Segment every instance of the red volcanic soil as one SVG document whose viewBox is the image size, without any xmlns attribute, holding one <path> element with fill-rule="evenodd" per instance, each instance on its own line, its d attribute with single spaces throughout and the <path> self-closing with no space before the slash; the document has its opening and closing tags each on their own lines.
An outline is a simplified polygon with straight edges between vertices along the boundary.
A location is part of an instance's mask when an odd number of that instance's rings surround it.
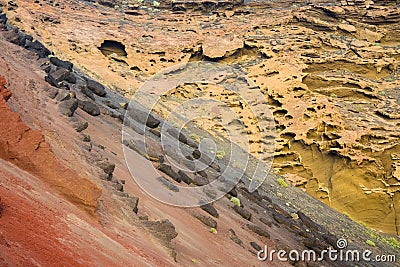
<svg viewBox="0 0 400 267">
<path fill-rule="evenodd" d="M 97 204 L 97 200 L 101 193 L 100 189 L 86 178 L 81 177 L 75 172 L 69 169 L 60 163 L 53 153 L 49 144 L 45 141 L 44 137 L 40 131 L 30 129 L 21 119 L 19 115 L 11 110 L 5 102 L 11 97 L 10 91 L 5 87 L 6 81 L 0 76 L 0 114 L 0 120 L 3 124 L 0 128 L 0 157 L 37 176 L 41 178 L 60 192 L 69 200 L 93 214 L 95 214 Z"/>
<path fill-rule="evenodd" d="M 0 266 L 32 266 L 38 263 L 48 266 L 84 266 L 76 261 L 77 257 L 71 254 L 63 252 L 68 248 L 61 242 L 61 234 L 64 234 L 67 227 L 59 222 L 56 214 L 50 209 L 33 201 L 28 201 L 27 197 L 10 191 L 6 187 L 0 186 L 1 204 L 3 206 L 0 217 Z M 4 183 L 10 182 L 14 185 L 17 183 L 28 191 L 32 188 L 26 184 L 20 182 L 16 177 L 0 168 L 0 176 L 7 181 Z"/>
<path fill-rule="evenodd" d="M 0 174 L 2 178 L 0 189 L 0 266 L 32 266 L 37 264 L 65 266 L 84 266 L 76 261 L 77 257 L 63 251 L 68 248 L 61 242 L 61 235 L 66 233 L 66 226 L 60 223 L 54 211 L 35 201 L 29 201 L 30 197 L 28 196 L 33 188 L 19 178 L 30 175 L 16 170 L 5 162 L 1 162 Z M 42 134 L 27 127 L 21 120 L 18 114 L 11 111 L 6 102 L 11 96 L 10 91 L 5 87 L 6 81 L 0 76 L 0 119 L 2 123 L 0 130 L 0 157 L 15 164 L 21 168 L 43 178 L 67 196 L 67 187 L 78 188 L 78 182 L 82 184 L 81 190 L 68 194 L 68 198 L 94 212 L 96 205 L 96 199 L 100 192 L 96 187 L 63 166 L 56 160 Z M 26 191 L 19 192 L 18 187 L 22 187 Z M 74 178 L 74 182 L 68 182 L 68 178 Z M 12 186 L 11 191 L 7 186 Z"/>
</svg>

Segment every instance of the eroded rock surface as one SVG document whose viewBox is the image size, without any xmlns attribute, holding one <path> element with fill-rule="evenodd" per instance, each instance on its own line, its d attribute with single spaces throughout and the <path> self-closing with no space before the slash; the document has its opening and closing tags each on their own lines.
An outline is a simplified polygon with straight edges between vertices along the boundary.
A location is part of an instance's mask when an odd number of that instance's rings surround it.
<svg viewBox="0 0 400 267">
<path fill-rule="evenodd" d="M 90 177 L 90 182 L 103 189 L 96 206 L 99 222 L 93 222 L 68 203 L 57 206 L 64 200 L 25 173 L 22 177 L 40 193 L 21 199 L 28 185 L 18 180 L 18 187 L 11 182 L 17 178 L 12 167 L 2 164 L 1 183 L 18 191 L 0 189 L 7 199 L 0 199 L 0 227 L 6 226 L 6 235 L 0 234 L 0 248 L 7 248 L 6 257 L 0 253 L 0 263 L 12 264 L 24 259 L 28 265 L 34 262 L 44 265 L 48 262 L 37 253 L 36 246 L 49 241 L 57 246 L 49 248 L 62 264 L 83 259 L 86 266 L 101 263 L 111 266 L 145 265 L 160 266 L 218 265 L 223 254 L 225 266 L 257 265 L 256 251 L 265 244 L 274 249 L 314 249 L 318 253 L 330 246 L 335 247 L 338 238 L 348 238 L 351 248 L 364 249 L 367 238 L 376 242 L 377 247 L 367 247 L 377 254 L 398 254 L 397 239 L 388 239 L 354 222 L 270 173 L 262 191 L 248 192 L 243 180 L 229 193 L 240 200 L 241 209 L 225 197 L 192 212 L 163 204 L 143 193 L 131 178 L 122 153 L 130 153 L 134 167 L 148 173 L 154 168 L 146 168 L 144 162 L 150 161 L 155 166 L 171 166 L 160 147 L 160 133 L 164 112 L 184 99 L 205 96 L 223 100 L 240 117 L 232 124 L 246 126 L 243 134 L 250 137 L 250 153 L 263 157 L 260 144 L 267 135 L 258 135 L 247 105 L 235 94 L 214 86 L 206 87 L 201 83 L 185 84 L 165 95 L 165 109 L 157 110 L 150 118 L 133 109 L 135 123 L 150 129 L 149 140 L 143 148 L 138 140 L 145 134 L 140 129 L 132 130 L 132 139 L 124 140 L 124 152 L 121 143 L 121 124 L 128 101 L 116 92 L 132 95 L 142 83 L 161 70 L 179 63 L 201 60 L 212 60 L 242 69 L 254 85 L 252 89 L 260 89 L 272 110 L 278 133 L 277 145 L 273 167 L 291 183 L 338 210 L 349 214 L 353 219 L 389 233 L 397 233 L 399 194 L 398 94 L 399 8 L 391 1 L 373 3 L 365 1 L 348 1 L 334 5 L 314 1 L 306 6 L 300 1 L 274 1 L 249 3 L 243 6 L 220 8 L 212 13 L 202 8 L 195 12 L 188 8 L 172 11 L 170 6 L 145 3 L 141 6 L 110 1 L 74 1 L 13 1 L 8 4 L 1 2 L 11 23 L 18 26 L 22 32 L 8 24 L 3 24 L 5 42 L 1 34 L 0 44 L 5 47 L 0 67 L 9 76 L 14 95 L 9 104 L 30 126 L 42 129 L 45 135 L 33 135 L 36 153 L 50 150 L 44 139 L 50 143 L 55 157 L 75 170 Z M 197 148 L 202 136 L 171 134 L 186 147 L 188 160 L 199 159 L 208 167 L 194 175 L 165 168 L 162 181 L 168 193 L 176 193 L 181 180 L 186 184 L 205 185 L 219 177 L 225 156 L 222 152 L 213 162 Z M 12 224 L 12 213 L 24 218 L 31 215 L 33 224 L 43 226 L 46 216 L 57 219 L 48 221 L 52 228 L 40 227 L 38 232 L 49 232 L 49 239 L 33 235 L 23 222 L 17 227 Z M 85 101 L 96 106 L 96 117 L 76 107 L 68 119 L 57 112 L 61 104 L 68 100 Z M 29 163 L 20 165 L 28 170 L 37 159 L 28 152 L 26 158 L 17 153 L 8 160 Z M 97 189 L 90 190 L 89 197 L 74 187 L 68 194 L 90 199 Z M 90 126 L 77 133 L 72 121 L 87 121 Z M 215 125 L 200 119 L 196 122 L 206 131 Z M 33 132 L 24 124 L 28 134 L 17 132 L 23 142 Z M 214 127 L 214 135 L 225 137 L 221 127 Z M 39 211 L 30 212 L 35 201 L 41 203 Z M 48 169 L 53 160 L 38 162 Z M 25 208 L 17 212 L 16 203 L 23 203 Z M 323 266 L 339 266 L 334 262 L 326 261 Z M 32 251 L 31 256 L 25 258 L 21 251 Z M 271 266 L 285 266 L 283 262 L 271 262 Z M 46 59 L 53 52 L 59 59 Z M 207 190 L 207 196 L 215 196 L 215 191 Z M 27 238 L 20 241 L 14 231 Z M 10 98 L 10 93 L 4 90 L 5 99 Z M 66 254 L 77 249 L 81 254 Z M 60 167 L 63 175 L 71 173 Z M 67 240 L 58 247 L 57 240 Z M 12 242 L 20 245 L 9 249 Z M 43 78 L 54 73 L 53 79 Z"/>
<path fill-rule="evenodd" d="M 398 226 L 398 204 L 393 196 L 399 194 L 396 176 L 397 157 L 399 153 L 398 118 L 399 105 L 398 96 L 399 85 L 398 74 L 400 18 L 398 2 L 394 1 L 377 2 L 367 1 L 344 1 L 330 4 L 314 2 L 304 6 L 299 2 L 255 2 L 233 8 L 228 15 L 223 9 L 210 16 L 203 12 L 188 11 L 172 17 L 170 11 L 164 7 L 139 8 L 118 3 L 118 8 L 97 7 L 89 3 L 77 2 L 76 6 L 81 12 L 72 12 L 72 7 L 65 2 L 53 7 L 44 2 L 40 4 L 18 0 L 18 9 L 9 12 L 10 20 L 44 42 L 51 43 L 56 52 L 60 52 L 77 66 L 88 70 L 107 84 L 113 85 L 130 95 L 149 77 L 166 67 L 179 63 L 203 59 L 210 59 L 241 68 L 263 93 L 274 114 L 278 132 L 274 168 L 289 180 L 323 202 L 375 228 L 396 234 Z M 54 17 L 53 12 L 60 12 L 61 8 L 74 14 L 57 18 L 57 23 L 49 20 L 33 29 L 29 26 L 44 17 Z M 196 85 L 189 85 L 179 90 L 185 94 L 178 97 L 188 98 L 193 96 L 192 92 L 205 89 Z M 259 155 L 259 136 L 250 134 L 252 154 Z M 96 94 L 104 96 L 101 86 L 89 81 L 87 86 Z M 103 44 L 114 44 L 105 55 L 98 49 Z M 138 10 L 138 14 L 134 16 L 122 13 L 127 8 Z M 252 120 L 244 121 L 250 133 L 256 133 L 251 128 Z M 239 115 L 246 113 L 239 104 L 234 108 Z M 81 26 L 79 32 L 75 31 L 73 24 Z M 235 104 L 234 95 L 228 101 Z M 147 20 L 152 18 L 152 23 L 148 25 Z"/>
</svg>

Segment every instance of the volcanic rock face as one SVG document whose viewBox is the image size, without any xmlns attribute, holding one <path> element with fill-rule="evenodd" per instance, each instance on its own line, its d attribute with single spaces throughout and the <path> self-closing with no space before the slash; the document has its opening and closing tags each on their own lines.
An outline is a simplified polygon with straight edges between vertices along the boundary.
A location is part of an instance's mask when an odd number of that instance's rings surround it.
<svg viewBox="0 0 400 267">
<path fill-rule="evenodd" d="M 357 221 L 361 221 L 386 232 L 396 233 L 398 226 L 398 156 L 399 152 L 398 117 L 399 104 L 398 97 L 399 24 L 400 17 L 398 3 L 394 1 L 348 1 L 325 3 L 313 1 L 308 5 L 301 6 L 302 2 L 286 1 L 250 2 L 247 6 L 234 8 L 230 13 L 220 9 L 210 16 L 204 13 L 183 13 L 173 17 L 166 8 L 127 6 L 121 2 L 113 9 L 96 6 L 86 2 L 78 2 L 73 6 L 81 11 L 75 13 L 67 2 L 52 6 L 42 2 L 38 13 L 39 4 L 26 1 L 18 1 L 18 9 L 9 12 L 10 20 L 34 36 L 49 44 L 58 52 L 71 59 L 75 65 L 88 70 L 108 84 L 130 95 L 149 77 L 166 67 L 179 63 L 206 59 L 210 59 L 241 68 L 263 93 L 274 114 L 278 131 L 274 168 L 294 184 L 305 189 L 308 193 L 340 211 L 347 213 Z M 196 85 L 188 85 L 179 89 L 182 98 L 188 99 L 198 90 L 206 90 Z M 46 20 L 32 30 L 31 25 L 45 17 L 52 17 L 55 12 L 72 14 L 57 18 L 57 22 Z M 259 149 L 260 136 L 250 134 L 252 154 L 257 155 L 262 153 Z M 103 89 L 99 85 L 91 86 L 89 81 L 88 86 L 96 95 L 104 95 Z M 250 128 L 253 123 L 244 116 L 244 122 L 251 133 L 256 132 Z M 137 15 L 130 15 L 122 12 L 127 9 L 136 9 Z M 239 115 L 246 113 L 239 104 L 236 111 Z M 78 32 L 73 25 L 80 25 Z M 233 95 L 229 102 L 235 103 Z"/>
<path fill-rule="evenodd" d="M 4 52 L 0 58 L 0 69 L 7 76 L 12 94 L 0 85 L 0 121 L 4 122 L 0 131 L 0 265 L 51 265 L 49 258 L 56 256 L 58 261 L 52 265 L 91 266 L 189 266 L 197 262 L 201 266 L 225 265 L 230 266 L 260 265 L 256 253 L 265 244 L 274 249 L 312 249 L 319 253 L 328 247 L 337 247 L 337 238 L 348 238 L 351 248 L 364 249 L 367 240 L 373 239 L 377 247 L 367 247 L 377 254 L 398 254 L 399 241 L 382 236 L 352 221 L 284 181 L 280 176 L 270 173 L 262 190 L 249 193 L 244 179 L 221 200 L 192 209 L 181 209 L 164 204 L 144 194 L 131 178 L 122 153 L 128 153 L 133 167 L 144 173 L 159 171 L 158 180 L 170 195 L 179 192 L 179 185 L 204 185 L 220 176 L 224 154 L 211 162 L 198 143 L 202 137 L 172 130 L 168 133 L 191 152 L 184 156 L 189 160 L 197 159 L 208 164 L 208 169 L 193 173 L 177 170 L 165 156 L 160 143 L 160 128 L 168 111 L 184 100 L 204 96 L 216 98 L 228 105 L 240 117 L 231 124 L 244 126 L 243 135 L 249 136 L 250 152 L 268 160 L 260 145 L 268 137 L 259 133 L 247 104 L 236 95 L 215 85 L 205 86 L 201 82 L 180 85 L 163 96 L 164 106 L 148 117 L 143 111 L 134 108 L 124 115 L 128 100 L 118 93 L 130 95 L 152 75 L 175 64 L 200 60 L 211 60 L 243 70 L 255 89 L 260 89 L 265 99 L 256 100 L 270 104 L 278 132 L 273 168 L 290 182 L 321 201 L 349 215 L 354 219 L 389 233 L 397 233 L 399 197 L 399 100 L 398 96 L 399 8 L 390 1 L 382 1 L 382 6 L 366 1 L 347 1 L 335 6 L 317 2 L 300 8 L 302 1 L 257 1 L 241 7 L 222 7 L 211 14 L 208 8 L 179 8 L 171 13 L 171 6 L 144 3 L 140 6 L 120 1 L 11 1 L 7 4 L 0 1 L 12 24 L 18 26 L 20 30 L 8 24 L 6 16 L 1 16 L 0 43 Z M 127 115 L 149 132 L 132 128 L 132 138 L 121 143 L 121 123 Z M 216 136 L 225 137 L 225 130 L 199 118 L 195 123 Z M 303 266 L 307 263 L 272 261 L 270 266 Z M 323 266 L 345 266 L 348 263 L 324 261 Z M 145 134 L 149 139 L 144 146 L 138 141 Z M 76 206 L 96 215 L 96 221 Z M 240 207 L 228 199 L 232 196 L 238 198 Z M 45 58 L 54 52 L 58 57 Z"/>
</svg>

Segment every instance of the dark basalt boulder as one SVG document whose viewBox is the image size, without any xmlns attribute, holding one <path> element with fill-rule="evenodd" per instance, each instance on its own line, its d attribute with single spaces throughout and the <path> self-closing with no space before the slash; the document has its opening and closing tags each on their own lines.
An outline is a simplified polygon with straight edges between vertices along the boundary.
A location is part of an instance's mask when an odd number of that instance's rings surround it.
<svg viewBox="0 0 400 267">
<path fill-rule="evenodd" d="M 205 225 L 210 227 L 211 228 L 217 228 L 217 224 L 216 220 L 215 220 L 212 218 L 211 217 L 200 214 L 194 214 L 194 217 L 198 219 L 200 221 Z"/>
<path fill-rule="evenodd" d="M 177 182 L 179 183 L 183 180 L 181 180 L 181 176 L 173 170 L 171 166 L 163 163 L 158 168 L 159 170 L 163 172 L 169 176 Z"/>
<path fill-rule="evenodd" d="M 247 210 L 243 208 L 238 206 L 234 206 L 233 209 L 236 213 L 237 213 L 243 218 L 250 221 L 250 220 L 252 216 L 252 214 Z"/>
<path fill-rule="evenodd" d="M 205 204 L 201 206 L 201 210 L 202 209 L 211 215 L 216 218 L 219 218 L 219 214 L 215 208 L 214 207 L 214 206 L 208 203 L 209 204 Z"/>
<path fill-rule="evenodd" d="M 93 80 L 88 79 L 90 80 L 87 81 L 87 88 L 93 92 L 95 94 L 101 97 L 107 96 L 106 95 L 106 90 L 104 86 L 98 82 Z"/>
<path fill-rule="evenodd" d="M 179 188 L 167 179 L 165 177 L 161 176 L 160 176 L 156 178 L 158 179 L 157 180 L 164 186 L 170 190 L 174 192 L 179 192 Z"/>
<path fill-rule="evenodd" d="M 80 108 L 87 113 L 93 116 L 97 116 L 100 115 L 100 108 L 95 104 L 89 101 L 84 101 L 80 100 L 79 103 L 79 108 Z"/>
<path fill-rule="evenodd" d="M 36 40 L 37 41 L 32 42 L 28 40 L 27 40 L 25 44 L 25 48 L 36 53 L 39 57 L 40 58 L 45 58 L 51 55 L 51 51 L 44 46 L 43 44 Z"/>
<path fill-rule="evenodd" d="M 61 114 L 62 114 L 69 117 L 73 116 L 74 113 L 78 107 L 78 100 L 76 99 L 71 99 L 63 101 L 59 104 L 58 108 Z"/>
<path fill-rule="evenodd" d="M 70 71 L 72 71 L 73 67 L 73 64 L 71 62 L 60 60 L 59 58 L 55 57 L 51 57 L 50 60 L 51 63 L 56 66 L 59 67 L 66 69 Z"/>
<path fill-rule="evenodd" d="M 81 93 L 83 94 L 94 101 L 95 101 L 95 97 L 93 92 L 85 86 L 81 86 L 80 89 Z"/>
<path fill-rule="evenodd" d="M 150 113 L 140 110 L 136 108 L 129 108 L 128 112 L 129 116 L 130 117 L 136 121 L 142 124 L 144 124 L 148 127 L 153 129 L 158 127 L 161 122 L 152 115 Z"/>
</svg>

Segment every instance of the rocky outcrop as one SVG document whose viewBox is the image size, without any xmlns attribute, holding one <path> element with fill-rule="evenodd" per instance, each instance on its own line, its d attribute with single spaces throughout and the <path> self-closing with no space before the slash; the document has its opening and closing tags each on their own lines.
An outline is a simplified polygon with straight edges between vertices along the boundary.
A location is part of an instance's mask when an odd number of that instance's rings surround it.
<svg viewBox="0 0 400 267">
<path fill-rule="evenodd" d="M 101 194 L 101 190 L 87 178 L 85 178 L 60 163 L 52 152 L 50 145 L 46 142 L 43 135 L 38 131 L 30 129 L 24 122 L 22 122 L 19 115 L 15 113 L 7 106 L 6 101 L 10 96 L 10 91 L 5 88 L 5 82 L 4 78 L 0 78 L 0 92 L 2 97 L 0 97 L 0 117 L 2 122 L 0 144 L 0 157 L 37 176 L 61 193 L 67 199 L 84 209 L 94 216 L 96 216 L 97 200 Z M 68 101 L 69 100 L 61 102 L 64 103 Z"/>
</svg>

